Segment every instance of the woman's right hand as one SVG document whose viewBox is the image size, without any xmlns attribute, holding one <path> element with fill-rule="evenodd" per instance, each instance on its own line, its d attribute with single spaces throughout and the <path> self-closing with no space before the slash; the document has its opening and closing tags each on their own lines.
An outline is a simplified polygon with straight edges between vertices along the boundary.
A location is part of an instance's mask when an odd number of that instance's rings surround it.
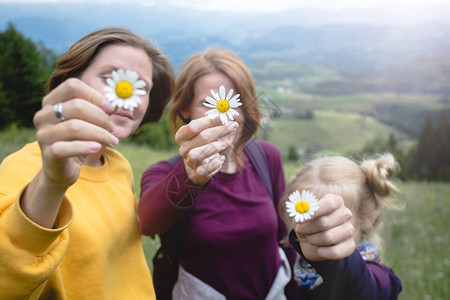
<svg viewBox="0 0 450 300">
<path fill-rule="evenodd" d="M 211 119 L 208 116 L 193 120 L 190 123 L 183 126 L 176 132 L 175 139 L 180 147 L 179 152 L 184 160 L 185 169 L 188 176 L 192 182 L 198 185 L 204 185 L 220 170 L 225 160 L 225 156 L 219 154 L 233 144 L 235 135 L 239 126 L 239 123 L 233 121 L 222 124 L 219 118 Z"/>
<path fill-rule="evenodd" d="M 41 110 L 36 113 L 33 120 L 37 131 L 36 135 L 42 152 L 43 171 L 48 180 L 64 187 L 70 187 L 78 178 L 80 170 L 86 156 L 99 152 L 103 146 L 115 146 L 119 140 L 111 134 L 112 124 L 108 113 L 112 113 L 114 110 L 102 94 L 74 77 L 65 81 L 43 98 Z M 58 103 L 62 103 L 62 113 L 65 119 L 61 121 L 56 118 L 53 106 Z"/>
<path fill-rule="evenodd" d="M 42 168 L 27 188 L 21 200 L 22 208 L 27 216 L 43 226 L 52 227 L 58 212 L 60 204 L 67 189 L 78 180 L 82 165 L 87 156 L 99 153 L 97 158 L 100 163 L 101 150 L 105 146 L 115 146 L 119 140 L 111 134 L 112 126 L 109 116 L 114 110 L 103 95 L 80 80 L 72 78 L 65 81 L 45 96 L 42 102 L 42 107 L 35 115 L 33 120 L 36 128 L 36 135 L 42 154 Z M 62 113 L 64 121 L 57 119 L 53 108 L 56 103 L 62 103 Z"/>
</svg>

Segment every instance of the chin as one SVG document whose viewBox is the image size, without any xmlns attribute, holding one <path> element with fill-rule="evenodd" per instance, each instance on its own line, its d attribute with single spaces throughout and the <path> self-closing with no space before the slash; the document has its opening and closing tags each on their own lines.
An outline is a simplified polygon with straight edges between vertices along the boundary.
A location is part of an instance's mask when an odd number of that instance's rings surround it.
<svg viewBox="0 0 450 300">
<path fill-rule="evenodd" d="M 119 127 L 120 128 L 115 128 L 117 129 L 113 131 L 112 134 L 116 137 L 121 141 L 128 137 L 132 132 L 128 129 L 123 128 Z"/>
</svg>

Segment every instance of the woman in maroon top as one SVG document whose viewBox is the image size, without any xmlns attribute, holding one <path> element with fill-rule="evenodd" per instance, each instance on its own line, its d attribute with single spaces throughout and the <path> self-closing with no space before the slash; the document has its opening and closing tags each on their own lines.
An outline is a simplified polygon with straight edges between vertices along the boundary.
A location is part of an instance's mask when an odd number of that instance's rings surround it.
<svg viewBox="0 0 450 300">
<path fill-rule="evenodd" d="M 172 126 L 182 159 L 174 166 L 165 160 L 150 166 L 143 175 L 141 183 L 141 196 L 139 204 L 140 228 L 145 235 L 163 234 L 185 213 L 187 208 L 194 206 L 188 223 L 180 261 L 178 280 L 172 294 L 174 299 L 281 299 L 294 297 L 295 289 L 286 288 L 293 277 L 291 269 L 295 255 L 293 248 L 280 246 L 282 240 L 286 240 L 287 230 L 276 209 L 285 188 L 284 174 L 280 154 L 275 146 L 267 142 L 258 142 L 266 154 L 270 172 L 274 201 L 243 150 L 246 143 L 254 137 L 259 127 L 260 114 L 255 86 L 250 71 L 240 59 L 227 51 L 213 49 L 193 56 L 179 72 L 169 118 Z M 306 255 L 316 260 L 343 258 L 351 254 L 355 247 L 352 237 L 351 214 L 340 197 L 332 195 L 321 200 L 321 207 L 316 213 L 315 221 L 302 227 L 303 232 L 314 235 L 314 248 Z M 334 232 L 333 239 L 327 238 L 330 232 Z"/>
</svg>

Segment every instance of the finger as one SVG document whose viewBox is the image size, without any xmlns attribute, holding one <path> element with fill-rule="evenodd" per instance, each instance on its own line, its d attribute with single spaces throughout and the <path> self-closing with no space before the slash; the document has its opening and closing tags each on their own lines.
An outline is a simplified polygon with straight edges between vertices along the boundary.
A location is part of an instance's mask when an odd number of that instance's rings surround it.
<svg viewBox="0 0 450 300">
<path fill-rule="evenodd" d="M 96 90 L 80 80 L 75 78 L 69 78 L 62 83 L 48 94 L 44 98 L 42 102 L 42 106 L 50 105 L 52 106 L 57 103 L 66 101 L 75 98 L 80 98 L 85 100 L 103 109 L 106 113 L 110 114 L 114 112 L 115 108 L 106 100 L 105 96 Z"/>
<path fill-rule="evenodd" d="M 328 230 L 313 234 L 307 235 L 306 238 L 309 243 L 316 246 L 328 246 L 340 243 L 348 239 L 349 238 L 353 237 L 354 232 L 354 228 L 351 222 L 346 222 L 338 226 L 332 228 Z"/>
<path fill-rule="evenodd" d="M 199 176 L 207 177 L 211 177 L 215 175 L 221 168 L 225 160 L 225 156 L 219 155 L 214 158 L 210 160 L 206 163 L 202 164 L 197 167 L 196 171 Z"/>
<path fill-rule="evenodd" d="M 314 218 L 318 218 L 325 215 L 329 214 L 333 212 L 339 208 L 343 206 L 345 206 L 344 201 L 341 196 L 333 194 L 326 194 L 320 199 L 319 200 L 319 208 L 315 213 L 313 217 Z"/>
<path fill-rule="evenodd" d="M 347 257 L 352 254 L 355 249 L 356 245 L 353 239 L 354 238 L 350 238 L 344 241 L 344 242 L 327 247 L 318 247 L 317 250 L 317 254 L 324 259 L 331 260 L 336 260 L 341 259 Z"/>
<path fill-rule="evenodd" d="M 44 157 L 51 157 L 59 159 L 78 156 L 88 155 L 94 153 L 100 152 L 102 146 L 100 143 L 91 141 L 58 141 L 51 145 L 50 147 L 46 147 L 43 153 Z"/>
<path fill-rule="evenodd" d="M 190 123 L 183 126 L 178 130 L 175 136 L 175 140 L 178 141 L 182 136 L 182 139 L 187 140 L 191 139 L 202 131 L 208 128 L 210 128 L 221 125 L 222 124 L 219 120 L 213 119 L 208 118 L 210 117 L 203 117 L 191 121 Z"/>
<path fill-rule="evenodd" d="M 206 163 L 205 164 L 209 162 L 215 158 L 219 156 L 219 153 L 216 153 L 204 159 L 202 163 Z"/>
<path fill-rule="evenodd" d="M 217 141 L 191 150 L 185 160 L 185 165 L 191 169 L 196 170 L 198 165 L 203 164 L 214 158 L 219 155 L 219 153 L 228 147 L 230 144 L 225 141 Z"/>
<path fill-rule="evenodd" d="M 107 114 L 100 108 L 89 102 L 85 101 L 81 99 L 74 99 L 62 103 L 62 113 L 66 122 L 71 119 L 78 119 L 83 120 L 87 122 L 101 127 L 107 130 L 112 131 L 112 125 L 108 114 Z M 57 119 L 53 110 L 53 106 L 47 105 L 40 111 L 36 114 L 34 122 L 37 128 L 41 126 L 46 123 L 57 124 L 61 122 L 61 121 Z"/>
<path fill-rule="evenodd" d="M 350 210 L 345 207 L 341 207 L 330 214 L 320 216 L 320 217 L 312 219 L 305 223 L 297 223 L 295 226 L 295 230 L 303 234 L 309 235 L 325 231 L 350 221 L 352 215 Z"/>
<path fill-rule="evenodd" d="M 194 160 L 192 160 L 189 156 L 184 160 L 185 166 L 185 167 L 189 168 L 195 171 L 196 170 L 199 163 L 200 162 L 198 162 Z"/>
<path fill-rule="evenodd" d="M 333 194 L 327 194 L 319 200 L 319 208 L 308 222 L 304 223 L 300 223 L 295 225 L 300 230 L 307 230 L 307 235 L 318 231 L 322 231 L 343 223 L 351 219 L 352 215 L 351 211 L 346 207 L 344 201 L 341 196 Z"/>
<path fill-rule="evenodd" d="M 190 151 L 187 158 L 189 160 L 197 165 L 204 161 L 205 159 L 210 158 L 211 158 L 215 155 L 224 150 L 229 146 L 229 143 L 221 141 L 216 141 L 218 142 L 213 142 L 206 145 L 195 148 Z"/>
<path fill-rule="evenodd" d="M 226 143 L 227 147 L 231 145 L 233 139 L 228 139 L 220 141 L 221 138 L 226 136 L 230 134 L 234 134 L 239 126 L 237 122 L 229 122 L 227 124 L 206 129 L 197 134 L 196 136 L 191 139 L 181 139 L 177 141 L 180 146 L 179 152 L 182 157 L 187 157 L 191 150 L 200 147 L 207 145 L 210 143 L 217 141 Z"/>
<path fill-rule="evenodd" d="M 108 131 L 100 127 L 78 119 L 67 120 L 53 126 L 48 126 L 37 131 L 36 135 L 38 140 L 42 144 L 52 144 L 58 141 L 74 141 L 78 140 L 85 141 L 94 141 L 108 146 L 113 147 L 118 143 L 118 139 Z"/>
</svg>

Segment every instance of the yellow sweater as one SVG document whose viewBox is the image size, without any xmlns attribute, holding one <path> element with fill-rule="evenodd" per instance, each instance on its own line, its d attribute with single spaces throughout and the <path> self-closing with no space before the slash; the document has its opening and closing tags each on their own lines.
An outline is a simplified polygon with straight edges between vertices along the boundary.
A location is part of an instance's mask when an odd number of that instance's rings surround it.
<svg viewBox="0 0 450 300">
<path fill-rule="evenodd" d="M 104 166 L 97 168 L 82 166 L 80 178 L 67 192 L 62 204 L 54 229 L 46 229 L 36 224 L 25 216 L 19 205 L 19 200 L 24 189 L 41 167 L 41 155 L 38 143 L 34 142 L 6 158 L 0 166 L 0 299 L 156 299 L 151 277 L 143 252 L 136 211 L 137 204 L 131 168 L 127 160 L 115 150 L 107 149 L 104 154 Z"/>
</svg>

